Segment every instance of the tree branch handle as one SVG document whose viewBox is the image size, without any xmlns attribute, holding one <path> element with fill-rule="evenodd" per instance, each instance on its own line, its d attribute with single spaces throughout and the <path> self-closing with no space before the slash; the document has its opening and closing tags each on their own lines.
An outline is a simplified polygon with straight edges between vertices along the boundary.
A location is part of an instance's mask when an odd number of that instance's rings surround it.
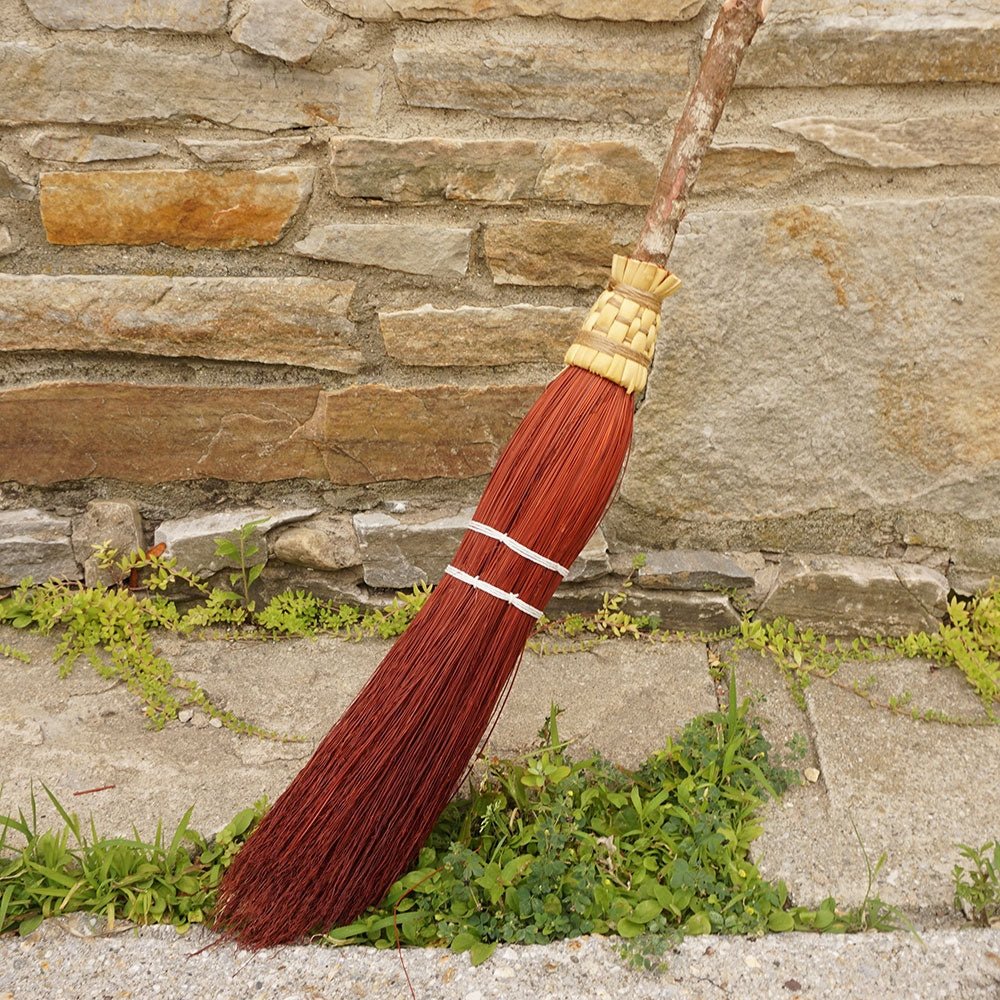
<svg viewBox="0 0 1000 1000">
<path fill-rule="evenodd" d="M 771 0 L 725 0 L 718 15 L 695 82 L 676 127 L 672 144 L 654 191 L 654 196 L 634 251 L 629 255 L 634 259 L 652 262 L 664 269 L 703 159 L 709 148 L 745 52 L 767 13 Z"/>
</svg>

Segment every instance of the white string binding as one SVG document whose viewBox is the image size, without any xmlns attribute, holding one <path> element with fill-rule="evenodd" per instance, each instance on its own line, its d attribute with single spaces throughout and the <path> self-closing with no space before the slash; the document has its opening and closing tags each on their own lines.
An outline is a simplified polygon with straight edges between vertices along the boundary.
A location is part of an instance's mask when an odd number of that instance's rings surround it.
<svg viewBox="0 0 1000 1000">
<path fill-rule="evenodd" d="M 551 571 L 558 573 L 565 578 L 569 571 L 566 567 L 530 549 L 506 534 L 486 524 L 473 520 L 469 520 L 468 529 L 500 542 L 520 556 Z"/>
<path fill-rule="evenodd" d="M 540 619 L 544 612 L 519 599 L 518 595 L 498 588 L 449 564 L 445 569 L 445 573 L 474 588 L 510 604 L 518 610 L 536 619 Z"/>
</svg>

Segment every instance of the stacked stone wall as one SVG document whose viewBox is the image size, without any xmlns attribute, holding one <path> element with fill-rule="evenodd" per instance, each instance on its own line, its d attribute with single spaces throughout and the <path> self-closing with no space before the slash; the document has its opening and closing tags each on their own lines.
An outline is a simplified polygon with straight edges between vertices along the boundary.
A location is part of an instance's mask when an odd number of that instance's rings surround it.
<svg viewBox="0 0 1000 1000">
<path fill-rule="evenodd" d="M 441 570 L 430 549 L 448 546 L 515 423 L 558 367 L 563 348 L 603 281 L 610 254 L 633 239 L 718 0 L 144 0 L 9 0 L 0 13 L 0 588 L 23 573 L 83 576 L 95 520 L 130 525 L 139 545 L 212 516 L 266 515 L 271 579 L 320 585 L 366 600 Z M 708 573 L 730 552 L 730 577 L 684 589 L 669 572 L 636 580 L 649 607 L 677 622 L 731 620 L 731 590 L 766 610 L 834 618 L 806 595 L 844 592 L 873 606 L 886 591 L 885 623 L 939 616 L 949 589 L 969 594 L 1000 572 L 1000 9 L 988 0 L 777 0 L 747 59 L 672 258 L 685 288 L 666 304 L 664 333 L 619 497 L 562 599 L 567 607 L 615 584 L 638 551 Z"/>
</svg>

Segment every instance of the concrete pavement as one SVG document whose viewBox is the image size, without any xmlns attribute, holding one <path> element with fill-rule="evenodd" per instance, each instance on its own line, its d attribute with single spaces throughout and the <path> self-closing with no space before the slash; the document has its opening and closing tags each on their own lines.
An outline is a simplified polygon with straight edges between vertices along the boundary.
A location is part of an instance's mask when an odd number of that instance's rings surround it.
<svg viewBox="0 0 1000 1000">
<path fill-rule="evenodd" d="M 774 665 L 758 655 L 721 648 L 721 655 L 735 663 L 739 691 L 755 699 L 769 740 L 787 758 L 790 746 L 803 752 L 796 765 L 819 773 L 767 807 L 755 855 L 766 875 L 787 881 L 794 902 L 813 906 L 830 894 L 849 907 L 862 901 L 868 884 L 861 843 L 873 863 L 884 850 L 887 860 L 876 890 L 885 901 L 902 907 L 921 931 L 926 950 L 908 935 L 869 935 L 838 941 L 818 936 L 782 935 L 759 941 L 691 939 L 670 960 L 671 978 L 650 980 L 617 967 L 613 941 L 580 944 L 609 978 L 577 974 L 573 942 L 542 949 L 506 949 L 480 970 L 471 970 L 465 957 L 407 954 L 407 964 L 424 976 L 422 996 L 485 1000 L 489 997 L 901 996 L 1000 997 L 1000 930 L 974 932 L 952 905 L 951 873 L 959 843 L 980 844 L 1000 836 L 1000 728 L 920 722 L 873 707 L 851 690 L 855 681 L 882 700 L 906 692 L 915 706 L 978 719 L 983 709 L 957 672 L 904 660 L 842 667 L 836 682 L 816 681 L 807 691 L 805 712 L 793 703 Z M 66 681 L 57 680 L 50 639 L 2 630 L 0 638 L 32 655 L 31 664 L 1 659 L 0 740 L 4 812 L 27 807 L 30 781 L 42 781 L 82 817 L 93 811 L 101 833 L 150 833 L 161 816 L 168 827 L 194 803 L 193 826 L 210 832 L 261 795 L 277 795 L 380 660 L 387 644 L 328 639 L 273 642 L 166 639 L 161 649 L 179 672 L 200 682 L 218 703 L 261 725 L 305 735 L 307 742 L 282 744 L 235 736 L 199 715 L 156 732 L 148 730 L 134 699 L 81 664 Z M 490 747 L 499 754 L 529 747 L 552 701 L 564 708 L 559 732 L 624 764 L 636 764 L 696 714 L 717 708 L 720 692 L 709 670 L 709 650 L 695 642 L 653 645 L 622 640 L 582 653 L 526 657 Z M 91 939 L 52 926 L 35 942 L 0 941 L 0 969 L 12 969 L 19 993 L 0 979 L 0 997 L 117 996 L 286 996 L 231 982 L 183 990 L 170 980 L 144 980 L 142 955 L 173 963 L 188 946 L 163 928 L 115 940 Z M 301 961 L 324 970 L 321 980 L 289 980 L 287 997 L 408 996 L 396 957 L 350 951 Z M 266 970 L 298 968 L 298 949 L 253 960 Z M 37 979 L 38 993 L 24 993 L 23 964 L 45 962 L 52 973 Z M 65 993 L 79 964 L 93 969 L 93 993 Z M 381 986 L 359 985 L 337 962 L 379 971 Z M 560 985 L 543 974 L 552 965 L 576 971 Z M 519 966 L 515 981 L 505 985 L 493 973 Z M 199 959 L 199 977 L 210 976 L 205 960 L 226 954 L 222 948 Z M 44 934 L 63 936 L 46 960 Z M 75 798 L 73 792 L 111 784 L 109 790 Z M 437 974 L 446 966 L 460 970 L 448 984 Z M 523 992 L 522 985 L 537 974 L 537 992 Z"/>
</svg>

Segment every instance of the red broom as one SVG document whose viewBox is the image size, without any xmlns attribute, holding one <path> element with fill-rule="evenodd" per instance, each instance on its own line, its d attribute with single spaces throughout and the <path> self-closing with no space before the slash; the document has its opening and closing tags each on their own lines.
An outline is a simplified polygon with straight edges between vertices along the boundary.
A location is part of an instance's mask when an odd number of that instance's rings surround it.
<svg viewBox="0 0 1000 1000">
<path fill-rule="evenodd" d="M 662 300 L 679 282 L 663 268 L 702 159 L 708 148 L 744 52 L 766 12 L 769 0 L 725 0 L 676 133 L 633 257 L 615 257 L 611 278 L 566 356 L 568 367 L 549 385 L 525 417 L 501 455 L 452 564 L 420 612 L 233 861 L 221 884 L 215 926 L 247 948 L 260 948 L 293 941 L 312 931 L 350 922 L 382 896 L 413 859 L 461 781 L 513 676 L 536 620 L 601 519 L 612 496 L 631 442 L 635 393 L 642 393 L 653 352 Z"/>
</svg>

